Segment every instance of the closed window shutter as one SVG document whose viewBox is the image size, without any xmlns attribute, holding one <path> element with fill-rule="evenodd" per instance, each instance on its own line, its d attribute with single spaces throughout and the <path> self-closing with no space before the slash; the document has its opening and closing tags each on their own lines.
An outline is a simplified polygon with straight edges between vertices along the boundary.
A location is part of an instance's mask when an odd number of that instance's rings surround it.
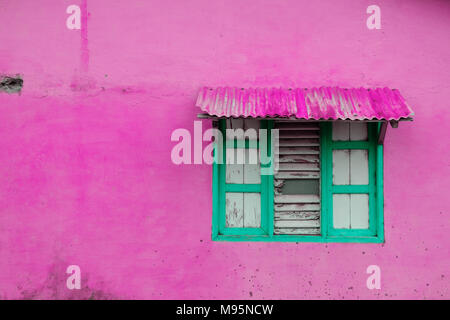
<svg viewBox="0 0 450 320">
<path fill-rule="evenodd" d="M 327 187 L 329 191 L 328 204 L 329 217 L 328 226 L 328 235 L 341 235 L 368 236 L 376 234 L 375 208 L 376 202 L 376 178 L 375 174 L 376 150 L 376 127 L 372 124 L 368 124 L 364 122 L 337 122 L 332 123 L 331 131 L 328 136 L 329 142 L 327 150 L 328 154 L 329 169 L 327 175 Z"/>
<path fill-rule="evenodd" d="M 265 123 L 255 119 L 230 118 L 222 122 L 222 130 L 224 130 L 226 139 L 224 146 L 225 160 L 225 164 L 221 166 L 221 171 L 222 177 L 220 187 L 220 192 L 222 205 L 220 206 L 222 211 L 219 229 L 221 234 L 232 235 L 263 235 L 268 234 L 268 223 L 267 219 L 268 203 L 267 189 L 268 177 L 261 175 L 261 164 L 259 152 L 260 146 L 258 137 L 260 126 L 264 127 Z"/>
<path fill-rule="evenodd" d="M 274 234 L 285 235 L 320 235 L 320 129 L 318 123 L 312 123 L 285 121 L 275 121 L 275 129 L 279 129 L 278 154 L 274 155 L 275 165 L 279 169 L 274 178 Z"/>
</svg>

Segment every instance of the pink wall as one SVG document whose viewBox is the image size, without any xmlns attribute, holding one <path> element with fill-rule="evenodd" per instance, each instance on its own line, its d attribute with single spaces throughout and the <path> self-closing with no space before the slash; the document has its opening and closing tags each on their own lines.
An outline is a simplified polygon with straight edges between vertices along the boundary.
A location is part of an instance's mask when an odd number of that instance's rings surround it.
<svg viewBox="0 0 450 320">
<path fill-rule="evenodd" d="M 404 298 L 423 299 L 450 298 L 449 289 L 449 184 L 448 148 L 450 81 L 450 1 L 389 1 L 225 0 L 159 1 L 91 0 L 87 5 L 89 16 L 81 31 L 66 29 L 66 6 L 76 3 L 85 9 L 87 0 L 0 1 L 0 74 L 23 74 L 24 87 L 21 95 L 0 93 L 0 298 L 157 298 L 231 298 L 320 299 L 357 298 L 382 299 Z M 388 130 L 385 146 L 385 244 L 251 243 L 211 242 L 211 169 L 208 165 L 175 166 L 170 159 L 172 131 L 177 128 L 192 128 L 197 110 L 193 108 L 198 90 L 202 85 L 219 86 L 386 86 L 399 89 L 416 113 L 415 121 Z M 68 290 L 65 286 L 67 265 L 81 266 L 83 290 Z M 365 269 L 373 263 L 381 267 L 382 290 L 367 290 Z M 366 7 L 372 4 L 381 6 L 382 30 L 369 30 L 366 26 Z"/>
</svg>

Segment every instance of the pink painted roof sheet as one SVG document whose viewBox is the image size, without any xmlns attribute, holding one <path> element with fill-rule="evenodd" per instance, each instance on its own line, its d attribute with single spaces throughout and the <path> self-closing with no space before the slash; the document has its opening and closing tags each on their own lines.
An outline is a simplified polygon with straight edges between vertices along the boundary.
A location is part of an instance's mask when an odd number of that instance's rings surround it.
<svg viewBox="0 0 450 320">
<path fill-rule="evenodd" d="M 414 113 L 398 90 L 386 88 L 375 88 L 371 89 L 361 88 L 347 88 L 332 87 L 283 89 L 279 88 L 251 88 L 219 87 L 215 88 L 205 87 L 200 90 L 196 104 L 203 112 L 213 116 L 224 117 L 295 117 L 299 119 L 318 120 L 398 120 L 412 117 Z"/>
</svg>

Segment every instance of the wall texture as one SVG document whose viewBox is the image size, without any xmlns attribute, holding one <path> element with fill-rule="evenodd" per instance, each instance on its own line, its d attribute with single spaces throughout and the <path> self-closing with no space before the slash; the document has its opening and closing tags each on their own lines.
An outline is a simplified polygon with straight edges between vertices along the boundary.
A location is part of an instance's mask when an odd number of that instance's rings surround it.
<svg viewBox="0 0 450 320">
<path fill-rule="evenodd" d="M 21 94 L 0 93 L 0 299 L 130 298 L 173 299 L 221 298 L 328 299 L 351 298 L 386 299 L 400 298 L 427 299 L 450 298 L 449 287 L 449 178 L 449 151 L 448 147 L 450 82 L 450 1 L 409 1 L 203 0 L 181 1 L 34 0 L 0 1 L 0 74 L 21 74 L 25 82 Z M 211 241 L 211 167 L 207 165 L 173 165 L 170 158 L 172 131 L 177 128 L 193 129 L 195 95 L 201 86 L 266 86 L 301 87 L 322 86 L 365 87 L 386 86 L 399 89 L 416 113 L 415 121 L 387 131 L 385 146 L 385 244 L 253 243 L 223 243 Z M 81 266 L 82 290 L 67 290 L 65 268 L 72 264 Z M 73 3 L 82 7 L 82 30 L 68 30 L 66 8 Z M 381 267 L 381 290 L 366 289 L 366 268 L 373 263 Z M 382 30 L 368 30 L 366 8 L 373 3 L 381 7 Z"/>
</svg>

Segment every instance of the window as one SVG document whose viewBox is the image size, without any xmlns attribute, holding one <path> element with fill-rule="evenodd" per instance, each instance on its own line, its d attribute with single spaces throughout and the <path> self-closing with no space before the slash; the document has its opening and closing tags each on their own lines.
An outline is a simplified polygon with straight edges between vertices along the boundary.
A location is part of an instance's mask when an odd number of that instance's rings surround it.
<svg viewBox="0 0 450 320">
<path fill-rule="evenodd" d="M 229 118 L 219 120 L 219 129 L 225 139 L 225 143 L 216 145 L 215 155 L 224 161 L 215 161 L 213 168 L 213 240 L 242 241 L 353 242 L 383 242 L 383 191 L 382 171 L 383 147 L 377 143 L 380 126 L 378 122 L 344 121 L 322 122 L 311 122 L 276 120 L 259 120 L 251 118 Z"/>
<path fill-rule="evenodd" d="M 218 191 L 217 207 L 218 211 L 218 234 L 232 236 L 269 235 L 270 217 L 269 210 L 271 206 L 270 195 L 271 195 L 272 177 L 268 175 L 261 175 L 261 165 L 260 148 L 259 129 L 267 129 L 267 121 L 236 119 L 229 119 L 220 123 L 220 129 L 226 138 L 224 143 L 222 156 L 224 161 L 216 167 L 218 185 L 213 187 Z"/>
</svg>

